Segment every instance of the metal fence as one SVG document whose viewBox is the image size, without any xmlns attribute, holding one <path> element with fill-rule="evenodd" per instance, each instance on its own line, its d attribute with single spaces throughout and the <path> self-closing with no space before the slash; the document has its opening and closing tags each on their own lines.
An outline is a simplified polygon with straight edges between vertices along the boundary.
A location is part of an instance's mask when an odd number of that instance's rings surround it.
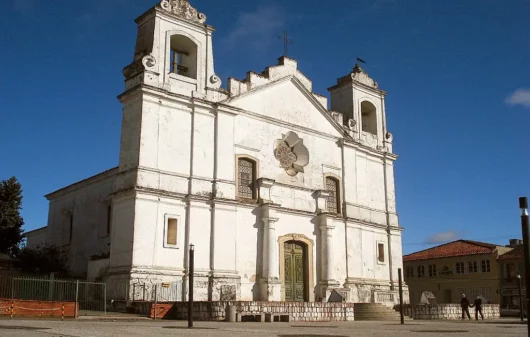
<svg viewBox="0 0 530 337">
<path fill-rule="evenodd" d="M 97 283 L 75 280 L 65 280 L 34 277 L 22 277 L 0 276 L 0 298 L 6 298 L 24 300 L 46 301 L 59 302 L 78 302 L 80 315 L 88 314 L 90 312 L 106 314 L 106 283 Z"/>
</svg>

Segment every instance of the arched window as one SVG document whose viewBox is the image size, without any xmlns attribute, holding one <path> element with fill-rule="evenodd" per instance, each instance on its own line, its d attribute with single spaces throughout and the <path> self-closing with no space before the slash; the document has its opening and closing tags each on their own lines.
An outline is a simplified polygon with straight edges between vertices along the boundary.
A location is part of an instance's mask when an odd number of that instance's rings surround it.
<svg viewBox="0 0 530 337">
<path fill-rule="evenodd" d="M 185 36 L 179 35 L 172 35 L 170 42 L 170 64 L 169 71 L 172 73 L 195 79 L 197 78 L 197 45 L 192 40 Z"/>
<path fill-rule="evenodd" d="M 326 189 L 330 194 L 327 200 L 328 211 L 332 213 L 340 213 L 340 190 L 339 183 L 338 179 L 331 177 L 326 177 Z"/>
<path fill-rule="evenodd" d="M 256 176 L 256 162 L 250 159 L 246 158 L 238 158 L 238 197 L 246 199 L 256 199 L 256 190 L 255 186 Z"/>
<path fill-rule="evenodd" d="M 362 130 L 362 131 L 370 133 L 377 136 L 377 118 L 376 107 L 371 103 L 367 101 L 362 101 L 361 106 Z"/>
</svg>

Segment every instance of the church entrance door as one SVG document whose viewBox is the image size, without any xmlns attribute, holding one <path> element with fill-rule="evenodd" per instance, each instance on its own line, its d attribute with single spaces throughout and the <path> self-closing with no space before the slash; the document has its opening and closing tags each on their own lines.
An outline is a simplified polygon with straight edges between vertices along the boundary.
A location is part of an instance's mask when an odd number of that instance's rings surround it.
<svg viewBox="0 0 530 337">
<path fill-rule="evenodd" d="M 307 294 L 307 274 L 306 261 L 307 259 L 306 248 L 303 243 L 295 241 L 288 241 L 284 243 L 284 264 L 285 270 L 284 275 L 285 297 L 285 301 L 307 301 L 306 292 Z"/>
</svg>

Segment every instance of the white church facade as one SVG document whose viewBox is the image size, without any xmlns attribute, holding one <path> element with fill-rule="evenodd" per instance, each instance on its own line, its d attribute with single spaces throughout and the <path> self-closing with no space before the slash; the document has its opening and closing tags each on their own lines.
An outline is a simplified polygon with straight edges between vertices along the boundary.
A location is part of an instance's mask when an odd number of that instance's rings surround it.
<svg viewBox="0 0 530 337">
<path fill-rule="evenodd" d="M 90 257 L 101 253 L 105 258 L 97 271 L 98 279 L 106 282 L 110 293 L 118 291 L 123 284 L 186 281 L 188 269 L 188 246 L 193 243 L 195 254 L 195 300 L 327 301 L 333 288 L 345 295 L 348 302 L 382 302 L 397 297 L 398 268 L 402 268 L 402 232 L 396 211 L 393 163 L 397 157 L 392 151 L 392 137 L 387 128 L 385 113 L 385 93 L 358 65 L 329 88 L 330 99 L 312 92 L 312 82 L 299 70 L 295 60 L 284 56 L 260 73 L 248 72 L 244 80 L 229 79 L 225 89 L 215 73 L 212 40 L 213 27 L 205 23 L 206 17 L 184 0 L 164 0 L 136 20 L 138 33 L 133 62 L 124 68 L 125 90 L 119 97 L 123 110 L 119 166 L 47 195 L 50 203 L 46 242 L 68 250 L 73 273 L 92 275 Z"/>
</svg>

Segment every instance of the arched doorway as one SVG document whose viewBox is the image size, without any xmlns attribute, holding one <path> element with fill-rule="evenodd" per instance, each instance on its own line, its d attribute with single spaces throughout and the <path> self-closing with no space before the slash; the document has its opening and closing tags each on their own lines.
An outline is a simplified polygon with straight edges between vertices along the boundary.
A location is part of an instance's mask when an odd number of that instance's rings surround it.
<svg viewBox="0 0 530 337">
<path fill-rule="evenodd" d="M 284 260 L 284 275 L 283 282 L 285 289 L 285 301 L 308 301 L 307 270 L 307 247 L 301 242 L 292 240 L 284 243 L 284 252 L 283 256 Z"/>
<path fill-rule="evenodd" d="M 302 234 L 291 233 L 278 238 L 279 250 L 280 279 L 282 284 L 281 289 L 281 297 L 282 301 L 304 301 L 313 302 L 315 297 L 314 290 L 314 241 Z M 297 277 L 297 268 L 298 270 L 298 280 Z"/>
</svg>

